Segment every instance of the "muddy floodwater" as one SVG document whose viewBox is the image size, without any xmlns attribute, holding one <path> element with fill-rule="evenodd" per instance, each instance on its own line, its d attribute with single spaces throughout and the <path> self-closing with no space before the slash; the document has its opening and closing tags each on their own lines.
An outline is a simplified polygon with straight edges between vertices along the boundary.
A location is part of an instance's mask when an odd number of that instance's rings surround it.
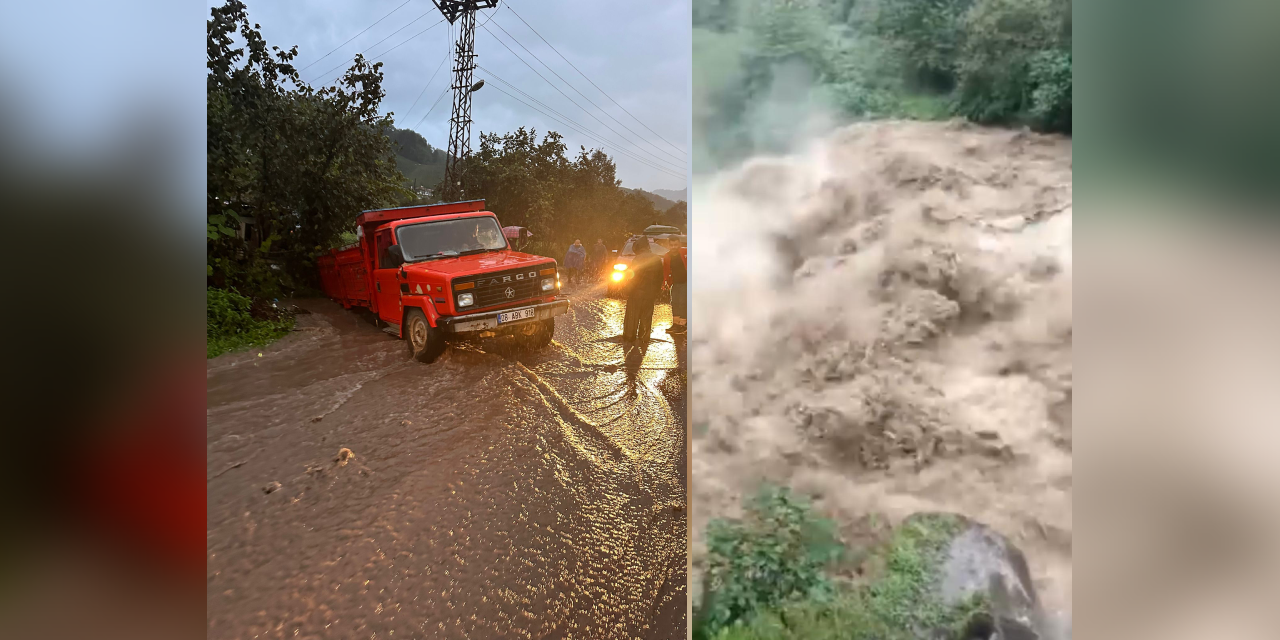
<svg viewBox="0 0 1280 640">
<path fill-rule="evenodd" d="M 684 638 L 686 602 L 687 476 L 684 343 L 664 332 L 671 325 L 670 306 L 658 304 L 651 343 L 643 355 L 625 358 L 618 340 L 625 304 L 586 287 L 571 291 L 570 312 L 558 318 L 554 344 L 537 353 L 509 351 L 501 341 L 453 347 L 432 366 L 411 360 L 403 342 L 374 327 L 371 319 L 326 300 L 301 300 L 296 331 L 268 348 L 220 356 L 207 364 L 208 451 L 207 632 L 209 639 L 302 638 Z"/>
</svg>

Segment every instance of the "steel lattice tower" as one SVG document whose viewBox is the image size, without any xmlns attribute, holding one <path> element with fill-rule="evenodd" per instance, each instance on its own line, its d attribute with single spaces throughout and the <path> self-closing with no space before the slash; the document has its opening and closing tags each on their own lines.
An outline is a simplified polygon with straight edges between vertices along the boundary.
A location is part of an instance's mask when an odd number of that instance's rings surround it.
<svg viewBox="0 0 1280 640">
<path fill-rule="evenodd" d="M 443 198 L 447 201 L 457 199 L 463 190 L 465 168 L 462 164 L 470 152 L 471 96 L 473 89 L 473 73 L 476 66 L 474 47 L 476 10 L 496 7 L 499 0 L 432 0 L 449 24 L 459 24 L 458 37 L 455 43 L 452 90 L 453 94 L 449 139 L 446 161 Z"/>
</svg>

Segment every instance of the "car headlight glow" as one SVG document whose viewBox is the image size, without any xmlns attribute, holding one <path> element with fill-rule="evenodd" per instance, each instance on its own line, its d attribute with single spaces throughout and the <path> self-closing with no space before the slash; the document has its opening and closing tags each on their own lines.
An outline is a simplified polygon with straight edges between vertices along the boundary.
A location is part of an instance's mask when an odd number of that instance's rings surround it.
<svg viewBox="0 0 1280 640">
<path fill-rule="evenodd" d="M 541 287 L 542 291 L 549 291 L 555 288 L 556 284 L 557 284 L 555 280 L 551 278 L 546 278 L 541 281 Z"/>
<path fill-rule="evenodd" d="M 471 306 L 474 302 L 474 297 L 472 293 L 466 293 L 464 294 L 460 294 L 457 299 L 459 307 Z"/>
<path fill-rule="evenodd" d="M 622 280 L 624 275 L 623 271 L 615 271 L 612 275 L 613 281 L 618 282 Z"/>
<path fill-rule="evenodd" d="M 617 271 L 624 271 L 627 269 L 627 265 L 623 263 L 619 263 L 614 265 L 614 269 Z"/>
</svg>

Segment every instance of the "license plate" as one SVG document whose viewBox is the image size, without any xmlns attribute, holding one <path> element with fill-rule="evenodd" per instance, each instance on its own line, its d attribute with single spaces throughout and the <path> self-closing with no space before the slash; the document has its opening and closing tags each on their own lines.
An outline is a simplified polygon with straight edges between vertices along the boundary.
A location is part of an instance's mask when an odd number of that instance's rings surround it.
<svg viewBox="0 0 1280 640">
<path fill-rule="evenodd" d="M 536 310 L 533 308 L 524 308 L 498 314 L 498 323 L 501 324 L 522 320 L 530 319 L 536 317 Z"/>
</svg>

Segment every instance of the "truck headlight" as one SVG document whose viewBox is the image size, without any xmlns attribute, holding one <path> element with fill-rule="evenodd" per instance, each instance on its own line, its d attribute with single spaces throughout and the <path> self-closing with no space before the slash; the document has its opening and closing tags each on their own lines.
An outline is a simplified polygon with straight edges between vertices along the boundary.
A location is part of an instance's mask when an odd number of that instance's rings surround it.
<svg viewBox="0 0 1280 640">
<path fill-rule="evenodd" d="M 459 295 L 457 299 L 458 305 L 460 307 L 464 307 L 472 305 L 474 302 L 474 297 L 472 293 L 465 293 Z"/>
<path fill-rule="evenodd" d="M 616 271 L 612 274 L 612 278 L 614 282 L 620 282 L 623 278 L 625 274 L 621 271 Z"/>
<path fill-rule="evenodd" d="M 614 269 L 619 272 L 624 271 L 627 269 L 627 265 L 623 263 L 619 263 L 614 265 Z"/>
<path fill-rule="evenodd" d="M 551 278 L 546 278 L 541 281 L 541 289 L 544 291 L 550 291 L 554 289 L 556 285 L 555 279 Z"/>
</svg>

